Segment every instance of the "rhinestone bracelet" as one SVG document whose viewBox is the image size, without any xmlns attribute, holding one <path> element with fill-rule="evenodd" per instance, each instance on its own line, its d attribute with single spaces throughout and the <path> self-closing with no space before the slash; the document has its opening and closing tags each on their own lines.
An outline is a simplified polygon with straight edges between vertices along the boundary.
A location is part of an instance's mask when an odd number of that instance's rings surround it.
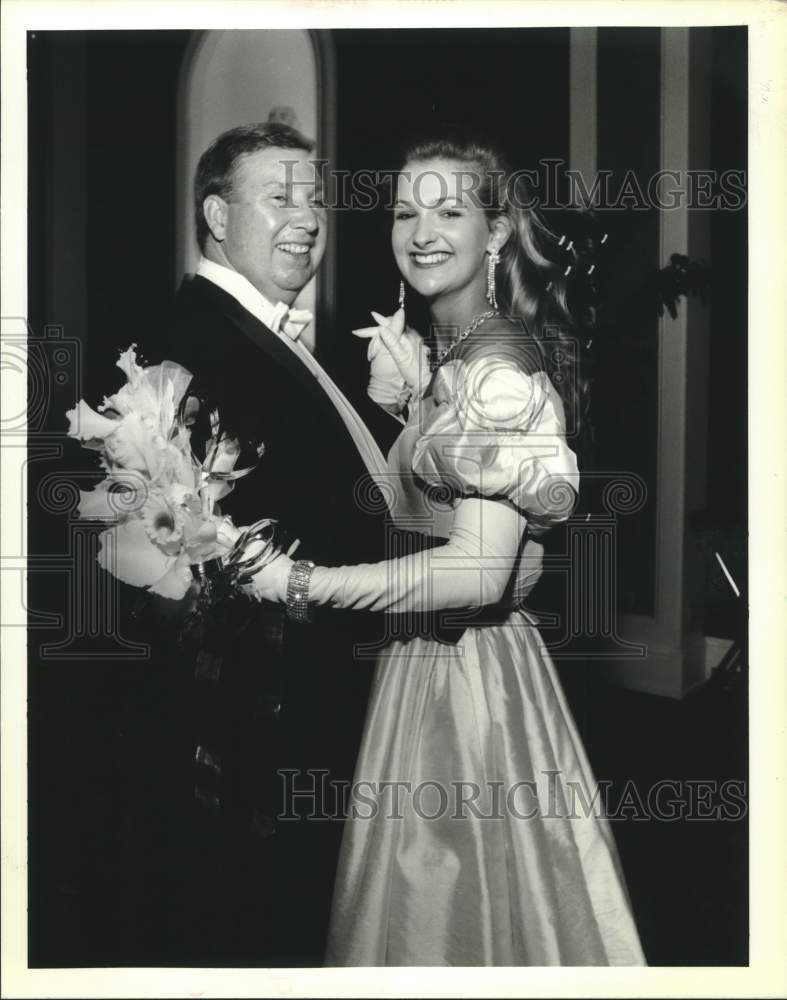
<svg viewBox="0 0 787 1000">
<path fill-rule="evenodd" d="M 312 620 L 309 610 L 309 586 L 311 575 L 315 565 L 313 561 L 299 560 L 294 562 L 289 575 L 286 596 L 286 613 L 291 620 L 303 623 L 309 622 Z"/>
</svg>

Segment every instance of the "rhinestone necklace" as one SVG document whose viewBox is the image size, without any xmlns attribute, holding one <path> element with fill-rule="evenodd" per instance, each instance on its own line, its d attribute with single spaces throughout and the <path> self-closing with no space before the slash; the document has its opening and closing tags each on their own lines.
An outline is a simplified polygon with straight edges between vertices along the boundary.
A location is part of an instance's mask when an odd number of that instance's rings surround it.
<svg viewBox="0 0 787 1000">
<path fill-rule="evenodd" d="M 433 371 L 441 366 L 452 350 L 474 333 L 485 321 L 500 314 L 495 310 L 490 310 L 476 316 L 460 335 L 457 340 L 452 343 L 441 351 L 433 365 Z"/>
</svg>

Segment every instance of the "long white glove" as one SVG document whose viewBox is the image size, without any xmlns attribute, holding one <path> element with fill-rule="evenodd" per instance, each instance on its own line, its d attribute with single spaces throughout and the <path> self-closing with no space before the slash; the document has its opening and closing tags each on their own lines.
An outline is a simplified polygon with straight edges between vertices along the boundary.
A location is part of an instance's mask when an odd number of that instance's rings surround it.
<svg viewBox="0 0 787 1000">
<path fill-rule="evenodd" d="M 511 507 L 500 502 L 470 498 L 462 501 L 458 506 L 448 542 L 443 546 L 412 555 L 378 563 L 332 568 L 314 567 L 309 590 L 309 602 L 341 608 L 399 613 L 482 606 L 497 603 L 501 598 L 511 577 L 526 524 L 525 518 Z"/>
<path fill-rule="evenodd" d="M 412 398 L 420 399 L 430 379 L 428 359 L 429 351 L 420 335 L 413 329 L 405 326 L 405 312 L 400 309 L 389 318 L 372 311 L 377 326 L 352 331 L 355 336 L 369 340 L 367 357 L 371 364 L 370 379 L 367 392 L 372 399 L 389 412 L 396 414 L 401 413 Z"/>
</svg>

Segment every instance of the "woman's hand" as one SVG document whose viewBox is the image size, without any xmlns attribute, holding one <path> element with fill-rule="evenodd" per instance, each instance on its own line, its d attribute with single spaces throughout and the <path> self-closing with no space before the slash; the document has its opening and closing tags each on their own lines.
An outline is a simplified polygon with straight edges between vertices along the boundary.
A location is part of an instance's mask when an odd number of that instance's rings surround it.
<svg viewBox="0 0 787 1000">
<path fill-rule="evenodd" d="M 289 555 L 282 553 L 274 559 L 252 575 L 244 589 L 259 600 L 264 600 L 276 603 L 284 603 L 286 599 L 288 581 L 293 562 Z"/>
<path fill-rule="evenodd" d="M 421 397 L 430 377 L 428 361 L 429 351 L 419 334 L 410 327 L 405 328 L 405 312 L 401 308 L 390 318 L 371 312 L 378 326 L 353 331 L 354 335 L 370 340 L 367 356 L 371 363 L 371 374 L 368 395 L 386 409 L 401 412 L 411 396 Z"/>
</svg>

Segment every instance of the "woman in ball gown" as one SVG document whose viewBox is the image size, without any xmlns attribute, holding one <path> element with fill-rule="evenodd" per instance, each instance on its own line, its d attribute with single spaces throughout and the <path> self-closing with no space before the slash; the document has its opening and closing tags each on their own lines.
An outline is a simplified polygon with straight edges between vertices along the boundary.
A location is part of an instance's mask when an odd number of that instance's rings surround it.
<svg viewBox="0 0 787 1000">
<path fill-rule="evenodd" d="M 389 456 L 389 498 L 395 523 L 424 539 L 420 551 L 371 566 L 312 567 L 280 556 L 254 579 L 260 597 L 275 600 L 313 604 L 390 612 L 391 636 L 378 659 L 335 883 L 326 964 L 351 966 L 634 965 L 645 964 L 611 830 L 593 798 L 596 784 L 549 655 L 523 603 L 541 575 L 542 533 L 571 514 L 580 481 L 575 456 L 565 440 L 566 406 L 576 404 L 569 392 L 563 400 L 544 369 L 543 331 L 570 327 L 562 265 L 555 265 L 554 238 L 495 149 L 473 143 L 444 140 L 413 147 L 399 176 L 392 234 L 393 254 L 407 288 L 428 301 L 436 344 L 426 367 L 424 345 L 404 324 L 404 311 L 380 319 L 370 355 L 394 364 L 399 381 L 389 398 L 409 401 L 409 414 Z M 375 388 L 382 398 L 385 378 L 378 363 Z"/>
</svg>

